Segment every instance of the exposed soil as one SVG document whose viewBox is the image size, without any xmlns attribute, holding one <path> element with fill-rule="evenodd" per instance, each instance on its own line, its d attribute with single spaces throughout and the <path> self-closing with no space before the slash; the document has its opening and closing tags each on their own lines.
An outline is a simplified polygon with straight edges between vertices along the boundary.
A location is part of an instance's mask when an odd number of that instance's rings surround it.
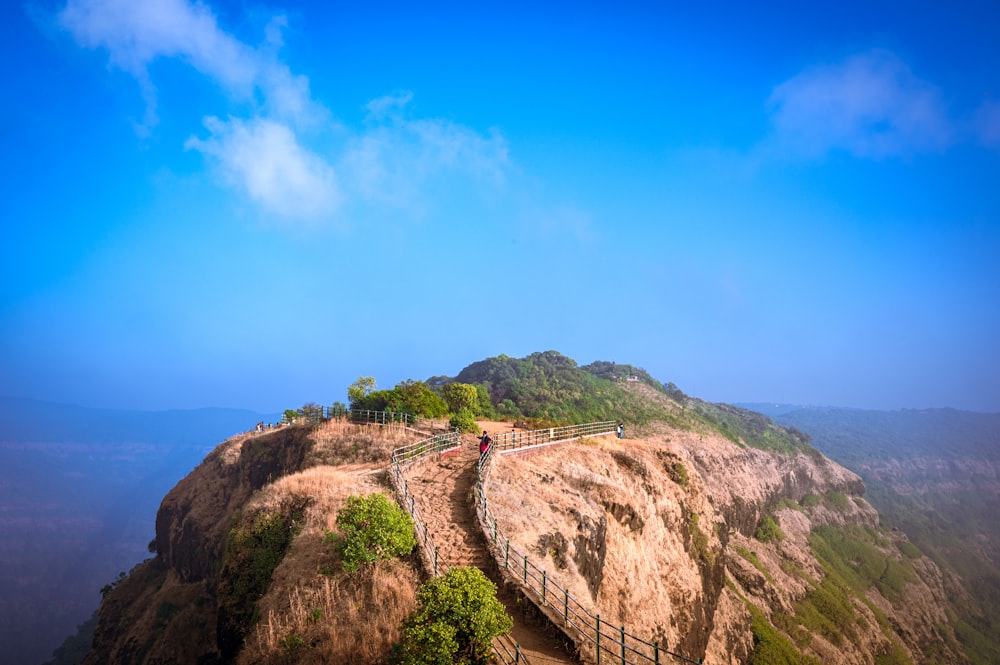
<svg viewBox="0 0 1000 665">
<path fill-rule="evenodd" d="M 450 566 L 474 566 L 483 571 L 498 587 L 498 597 L 514 621 L 512 636 L 532 665 L 546 665 L 560 663 L 579 663 L 577 659 L 563 647 L 564 637 L 552 633 L 553 629 L 534 618 L 536 611 L 531 604 L 519 599 L 515 591 L 504 582 L 487 548 L 476 518 L 473 490 L 475 485 L 479 443 L 476 437 L 464 436 L 459 450 L 447 454 L 436 460 L 429 460 L 407 474 L 411 491 L 416 498 L 421 514 L 428 520 L 428 529 L 438 548 L 438 559 Z"/>
</svg>

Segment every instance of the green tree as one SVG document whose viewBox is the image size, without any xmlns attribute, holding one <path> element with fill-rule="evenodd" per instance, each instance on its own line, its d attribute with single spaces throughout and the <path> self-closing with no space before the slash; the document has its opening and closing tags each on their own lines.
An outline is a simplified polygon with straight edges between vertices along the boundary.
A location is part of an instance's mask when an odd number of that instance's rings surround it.
<svg viewBox="0 0 1000 665">
<path fill-rule="evenodd" d="M 394 389 L 398 394 L 400 399 L 400 411 L 406 411 L 418 415 L 431 418 L 435 418 L 445 415 L 448 411 L 448 405 L 426 382 L 409 379 L 396 385 Z"/>
<path fill-rule="evenodd" d="M 352 408 L 356 403 L 361 401 L 375 390 L 376 385 L 374 377 L 367 376 L 361 376 L 354 383 L 349 386 L 347 390 L 348 396 L 348 400 Z"/>
<path fill-rule="evenodd" d="M 495 637 L 510 631 L 514 623 L 496 597 L 496 588 L 479 569 L 466 567 L 450 568 L 445 575 L 426 582 L 417 592 L 418 608 L 403 624 L 404 637 L 398 652 L 400 665 L 449 665 L 456 663 L 479 665 L 489 662 L 491 642 Z"/>
<path fill-rule="evenodd" d="M 338 512 L 335 523 L 342 535 L 338 536 L 330 532 L 325 533 L 324 541 L 333 543 L 341 555 L 345 572 L 352 573 L 362 565 L 411 553 L 416 544 L 413 522 L 408 513 L 382 494 L 363 496 L 352 495 Z"/>
<path fill-rule="evenodd" d="M 484 384 L 480 383 L 475 386 L 477 391 L 478 403 L 474 410 L 476 414 L 490 420 L 495 420 L 497 416 L 495 408 L 492 402 L 488 387 Z"/>
<path fill-rule="evenodd" d="M 293 423 L 298 419 L 302 417 L 302 413 L 300 411 L 292 409 L 286 409 L 283 413 L 283 422 L 289 424 Z"/>
<path fill-rule="evenodd" d="M 442 390 L 444 398 L 448 406 L 452 413 L 458 413 L 461 409 L 475 410 L 478 404 L 479 398 L 477 387 L 471 384 L 461 383 L 449 383 L 444 386 Z"/>
<path fill-rule="evenodd" d="M 474 414 L 470 409 L 462 409 L 453 415 L 449 421 L 450 425 L 457 428 L 461 432 L 479 434 L 479 427 Z"/>
</svg>

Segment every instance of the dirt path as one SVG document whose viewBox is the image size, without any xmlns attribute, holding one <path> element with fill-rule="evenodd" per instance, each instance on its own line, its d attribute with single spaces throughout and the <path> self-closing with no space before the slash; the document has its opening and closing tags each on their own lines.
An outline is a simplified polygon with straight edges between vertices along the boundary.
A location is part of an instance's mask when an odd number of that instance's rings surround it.
<svg viewBox="0 0 1000 665">
<path fill-rule="evenodd" d="M 488 551 L 482 536 L 477 527 L 473 491 L 476 478 L 476 462 L 478 458 L 478 441 L 473 437 L 463 436 L 461 449 L 436 461 L 428 461 L 407 475 L 409 486 L 428 525 L 431 536 L 438 547 L 441 559 L 452 566 L 473 566 L 482 570 L 499 587 L 498 597 L 514 620 L 513 637 L 532 665 L 575 664 L 577 660 L 561 648 L 561 642 L 546 633 L 546 629 L 527 620 L 513 593 L 505 590 L 506 585 L 502 584 L 499 571 Z"/>
</svg>

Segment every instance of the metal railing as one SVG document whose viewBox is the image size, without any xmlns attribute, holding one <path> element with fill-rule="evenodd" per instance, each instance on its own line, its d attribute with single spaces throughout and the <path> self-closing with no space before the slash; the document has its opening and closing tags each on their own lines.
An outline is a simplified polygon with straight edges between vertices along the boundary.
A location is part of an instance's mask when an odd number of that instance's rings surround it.
<svg viewBox="0 0 1000 665">
<path fill-rule="evenodd" d="M 477 465 L 476 499 L 478 519 L 501 571 L 520 586 L 527 596 L 544 612 L 571 635 L 577 635 L 576 642 L 590 649 L 598 664 L 645 665 L 650 663 L 657 665 L 669 658 L 673 662 L 700 663 L 674 651 L 656 641 L 648 641 L 627 632 L 624 626 L 615 626 L 601 620 L 600 614 L 593 614 L 571 596 L 568 590 L 529 560 L 528 554 L 518 550 L 499 528 L 497 517 L 490 511 L 484 484 L 491 469 L 494 453 L 503 453 L 565 441 L 615 433 L 617 426 L 611 421 L 605 422 L 497 435 L 493 445 L 481 456 Z"/>
<path fill-rule="evenodd" d="M 409 490 L 404 470 L 412 464 L 433 454 L 439 454 L 459 447 L 460 441 L 457 430 L 443 434 L 436 435 L 396 449 L 391 454 L 389 475 L 397 494 L 397 498 L 413 519 L 417 539 L 425 564 L 435 577 L 443 575 L 453 566 L 439 554 L 439 546 L 435 544 L 413 494 Z M 509 635 L 502 635 L 494 639 L 492 646 L 497 659 L 506 665 L 531 665 L 528 659 L 520 650 L 520 645 Z"/>
<path fill-rule="evenodd" d="M 447 423 L 402 412 L 363 410 L 351 410 L 346 413 L 346 417 L 353 423 L 362 424 L 368 424 L 387 425 L 396 424 L 413 429 L 431 431 L 455 431 L 455 428 Z"/>
<path fill-rule="evenodd" d="M 495 435 L 492 448 L 504 452 L 519 449 L 537 447 L 589 437 L 616 433 L 617 424 L 613 421 L 603 421 L 588 424 L 553 427 L 527 431 L 515 431 Z"/>
</svg>

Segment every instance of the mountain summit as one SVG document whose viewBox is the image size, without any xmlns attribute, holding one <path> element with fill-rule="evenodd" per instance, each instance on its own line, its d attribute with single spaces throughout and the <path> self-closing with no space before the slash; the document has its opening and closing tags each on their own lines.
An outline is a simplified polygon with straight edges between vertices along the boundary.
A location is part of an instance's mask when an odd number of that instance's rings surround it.
<svg viewBox="0 0 1000 665">
<path fill-rule="evenodd" d="M 600 362 L 585 366 L 552 351 L 517 359 L 501 356 L 474 363 L 454 377 L 432 377 L 425 385 L 444 394 L 449 383 L 477 386 L 479 424 L 497 442 L 541 428 L 550 441 L 561 423 L 602 420 L 624 423 L 624 436 L 578 438 L 493 457 L 491 475 L 483 481 L 497 529 L 528 559 L 599 620 L 688 658 L 716 664 L 968 662 L 952 626 L 943 572 L 900 532 L 882 525 L 859 476 L 822 456 L 799 431 L 778 426 L 758 413 L 696 399 L 632 366 Z M 432 559 L 411 554 L 348 570 L 338 543 L 338 513 L 352 495 L 393 494 L 388 471 L 390 452 L 431 436 L 406 427 L 330 420 L 241 435 L 223 442 L 163 499 L 156 521 L 155 555 L 107 589 L 88 663 L 380 663 L 393 661 L 408 618 L 426 598 L 420 586 L 446 553 L 483 570 L 513 602 L 514 626 L 536 624 L 568 662 L 592 662 L 595 651 L 575 634 L 564 632 L 532 599 L 486 537 L 465 535 L 482 526 L 469 499 L 480 442 L 466 435 L 422 458 L 419 473 L 403 478 L 412 490 L 408 510 L 419 517 L 416 536 L 442 545 Z"/>
</svg>

